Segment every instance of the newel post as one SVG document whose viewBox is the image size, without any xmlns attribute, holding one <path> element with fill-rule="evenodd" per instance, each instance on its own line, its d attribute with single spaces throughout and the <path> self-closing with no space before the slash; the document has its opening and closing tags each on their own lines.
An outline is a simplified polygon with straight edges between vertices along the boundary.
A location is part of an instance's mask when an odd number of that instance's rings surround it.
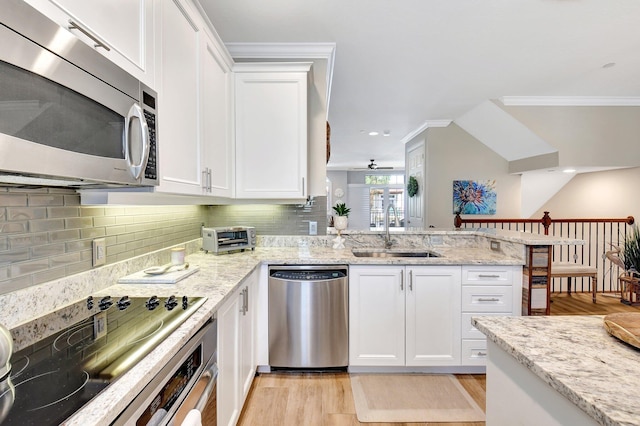
<svg viewBox="0 0 640 426">
<path fill-rule="evenodd" d="M 551 217 L 550 219 L 549 212 L 547 211 L 545 211 L 542 219 L 541 220 L 542 224 L 544 227 L 544 235 L 549 235 L 549 228 L 552 222 Z"/>
<path fill-rule="evenodd" d="M 462 220 L 459 212 L 456 212 L 454 220 L 454 224 L 455 228 L 460 228 L 462 224 Z"/>
</svg>

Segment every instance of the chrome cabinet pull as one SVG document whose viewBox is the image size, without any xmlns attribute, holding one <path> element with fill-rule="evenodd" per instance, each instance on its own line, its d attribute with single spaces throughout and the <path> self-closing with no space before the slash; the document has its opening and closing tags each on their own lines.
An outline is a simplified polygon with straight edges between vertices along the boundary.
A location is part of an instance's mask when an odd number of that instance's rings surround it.
<svg viewBox="0 0 640 426">
<path fill-rule="evenodd" d="M 207 169 L 207 192 L 211 193 L 212 191 L 212 169 L 208 168 Z"/>
<path fill-rule="evenodd" d="M 110 51 L 111 49 L 105 41 L 104 41 L 98 36 L 93 33 L 87 29 L 81 26 L 71 19 L 68 21 L 69 25 L 68 29 L 71 30 L 76 29 L 94 41 L 94 47 L 96 48 L 100 47 L 105 49 L 106 51 Z"/>
<path fill-rule="evenodd" d="M 409 290 L 412 291 L 413 291 L 413 281 L 412 270 L 409 270 Z"/>
<path fill-rule="evenodd" d="M 249 306 L 249 291 L 248 287 L 245 287 L 245 312 L 248 312 Z"/>
<path fill-rule="evenodd" d="M 487 353 L 486 352 L 478 351 L 477 354 L 477 356 L 486 357 L 487 355 Z"/>
<path fill-rule="evenodd" d="M 479 274 L 478 277 L 481 278 L 500 278 L 500 275 L 489 275 Z"/>
<path fill-rule="evenodd" d="M 400 285 L 401 291 L 404 291 L 404 271 L 401 270 L 400 279 Z"/>
<path fill-rule="evenodd" d="M 500 301 L 500 298 L 478 298 L 478 301 L 483 302 L 495 302 Z"/>
</svg>

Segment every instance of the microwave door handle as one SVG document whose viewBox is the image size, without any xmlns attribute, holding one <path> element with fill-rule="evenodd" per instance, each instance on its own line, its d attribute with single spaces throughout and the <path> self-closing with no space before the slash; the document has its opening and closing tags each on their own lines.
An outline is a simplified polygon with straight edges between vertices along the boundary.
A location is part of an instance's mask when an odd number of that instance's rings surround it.
<svg viewBox="0 0 640 426">
<path fill-rule="evenodd" d="M 134 104 L 130 109 L 125 120 L 124 142 L 125 158 L 132 175 L 135 179 L 139 179 L 145 169 L 149 155 L 150 147 L 148 126 L 142 109 L 138 104 Z M 131 157 L 131 140 L 130 136 L 131 132 L 131 123 L 136 117 L 140 127 L 139 129 L 142 137 L 142 151 L 140 159 L 133 160 Z M 137 160 L 137 164 L 133 162 Z"/>
<path fill-rule="evenodd" d="M 207 377 L 209 378 L 208 382 L 197 401 L 194 408 L 201 412 L 203 411 L 214 389 L 217 382 L 218 374 L 218 368 L 216 363 L 213 363 L 202 375 L 202 377 Z"/>
</svg>

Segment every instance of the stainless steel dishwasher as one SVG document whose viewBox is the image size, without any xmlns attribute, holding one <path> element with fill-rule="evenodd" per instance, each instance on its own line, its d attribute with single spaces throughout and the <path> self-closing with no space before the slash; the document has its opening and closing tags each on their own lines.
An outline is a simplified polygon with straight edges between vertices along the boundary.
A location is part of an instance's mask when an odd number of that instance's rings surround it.
<svg viewBox="0 0 640 426">
<path fill-rule="evenodd" d="M 289 368 L 314 369 L 344 367 L 348 366 L 348 267 L 344 265 L 326 265 L 296 266 L 269 266 L 268 296 L 269 300 L 269 363 L 271 368 Z"/>
</svg>

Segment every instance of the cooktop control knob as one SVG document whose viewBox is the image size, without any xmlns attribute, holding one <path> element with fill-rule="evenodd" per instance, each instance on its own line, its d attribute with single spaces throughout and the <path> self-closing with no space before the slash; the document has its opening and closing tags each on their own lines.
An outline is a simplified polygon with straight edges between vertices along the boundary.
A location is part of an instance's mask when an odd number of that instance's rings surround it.
<svg viewBox="0 0 640 426">
<path fill-rule="evenodd" d="M 100 300 L 99 305 L 98 305 L 101 311 L 107 310 L 109 307 L 113 305 L 113 301 L 110 296 L 105 296 Z"/>
<path fill-rule="evenodd" d="M 94 306 L 94 301 L 93 296 L 89 296 L 87 299 L 87 308 L 88 310 L 92 310 Z"/>
<path fill-rule="evenodd" d="M 157 296 L 154 295 L 149 298 L 145 304 L 148 310 L 152 311 L 160 305 L 160 302 Z"/>
<path fill-rule="evenodd" d="M 123 296 L 118 300 L 117 305 L 118 309 L 122 311 L 129 307 L 131 304 L 131 302 L 128 296 Z"/>
<path fill-rule="evenodd" d="M 186 295 L 182 297 L 182 306 L 183 310 L 186 310 L 188 307 L 188 299 Z"/>
<path fill-rule="evenodd" d="M 170 311 L 174 309 L 178 304 L 178 302 L 175 297 L 174 295 L 173 295 L 169 297 L 165 303 L 165 308 Z"/>
</svg>

